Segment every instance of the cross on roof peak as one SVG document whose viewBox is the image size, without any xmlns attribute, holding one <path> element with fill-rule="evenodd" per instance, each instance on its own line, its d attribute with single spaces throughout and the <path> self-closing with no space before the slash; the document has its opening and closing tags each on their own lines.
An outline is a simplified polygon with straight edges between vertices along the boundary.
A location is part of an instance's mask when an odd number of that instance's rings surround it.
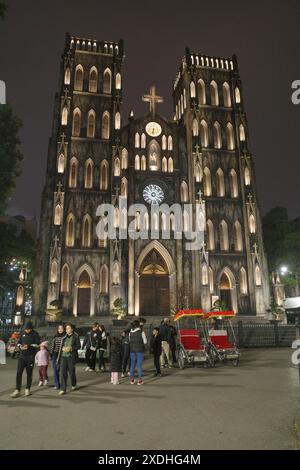
<svg viewBox="0 0 300 470">
<path fill-rule="evenodd" d="M 151 86 L 149 92 L 149 94 L 143 95 L 142 100 L 145 102 L 149 102 L 150 104 L 150 113 L 151 111 L 153 118 L 155 115 L 155 108 L 157 103 L 162 103 L 164 100 L 162 96 L 160 96 L 156 95 L 156 88 L 155 86 Z"/>
</svg>

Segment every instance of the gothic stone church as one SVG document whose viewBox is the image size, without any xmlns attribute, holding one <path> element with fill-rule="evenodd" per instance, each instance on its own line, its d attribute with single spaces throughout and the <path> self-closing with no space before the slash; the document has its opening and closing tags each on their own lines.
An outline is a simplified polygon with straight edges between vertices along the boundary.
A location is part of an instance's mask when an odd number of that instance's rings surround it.
<svg viewBox="0 0 300 470">
<path fill-rule="evenodd" d="M 170 120 L 159 114 L 159 103 L 163 100 L 152 86 L 143 98 L 147 113 L 137 118 L 131 110 L 127 123 L 122 115 L 122 69 L 124 57 L 123 41 L 109 42 L 73 37 L 67 34 L 62 58 L 58 92 L 55 99 L 53 130 L 49 145 L 46 182 L 42 198 L 40 245 L 40 272 L 35 281 L 34 298 L 35 312 L 43 312 L 59 300 L 65 313 L 76 317 L 109 315 L 116 299 L 123 298 L 129 315 L 169 315 L 171 309 L 186 306 L 209 310 L 215 300 L 220 299 L 238 314 L 264 315 L 269 303 L 269 286 L 255 182 L 254 164 L 250 149 L 247 119 L 245 114 L 241 82 L 236 58 L 209 57 L 186 50 L 172 88 L 174 114 Z M 127 196 L 128 205 L 142 203 L 150 208 L 152 203 L 200 204 L 205 207 L 205 235 L 203 245 L 196 250 L 188 250 L 185 238 L 177 239 L 172 235 L 172 219 L 170 240 L 161 237 L 161 225 L 167 222 L 162 217 L 157 221 L 159 233 L 155 239 L 99 239 L 96 233 L 98 205 L 105 202 L 117 206 L 119 196 Z M 137 213 L 137 224 L 142 222 L 149 226 L 149 214 L 144 214 L 142 221 Z M 115 217 L 116 227 L 118 231 L 119 217 Z"/>
</svg>

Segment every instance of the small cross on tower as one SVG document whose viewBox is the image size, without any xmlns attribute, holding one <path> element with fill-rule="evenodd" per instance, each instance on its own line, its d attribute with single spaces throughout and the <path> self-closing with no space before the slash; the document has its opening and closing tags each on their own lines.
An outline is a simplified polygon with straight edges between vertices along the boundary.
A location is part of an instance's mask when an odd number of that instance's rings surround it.
<svg viewBox="0 0 300 470">
<path fill-rule="evenodd" d="M 155 86 L 151 86 L 150 89 L 149 94 L 143 96 L 142 99 L 145 102 L 149 102 L 150 104 L 150 112 L 152 113 L 153 119 L 155 115 L 155 111 L 156 103 L 161 103 L 164 101 L 163 97 L 156 95 L 156 88 Z"/>
</svg>

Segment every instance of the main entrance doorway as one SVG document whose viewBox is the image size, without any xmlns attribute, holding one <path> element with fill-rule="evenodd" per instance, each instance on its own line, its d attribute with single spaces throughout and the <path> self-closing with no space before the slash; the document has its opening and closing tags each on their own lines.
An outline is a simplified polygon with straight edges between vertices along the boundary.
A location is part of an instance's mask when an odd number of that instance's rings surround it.
<svg viewBox="0 0 300 470">
<path fill-rule="evenodd" d="M 140 272 L 140 293 L 139 297 L 140 301 L 140 315 L 169 315 L 170 307 L 169 273 L 165 262 L 159 253 L 154 248 L 146 257 L 142 264 Z"/>
<path fill-rule="evenodd" d="M 79 278 L 78 287 L 78 298 L 77 315 L 90 315 L 91 301 L 91 280 L 89 275 L 87 271 L 85 269 L 81 274 Z"/>
<path fill-rule="evenodd" d="M 226 273 L 224 271 L 223 273 L 220 280 L 220 300 L 225 304 L 225 308 L 228 310 L 232 310 L 233 306 L 232 303 L 232 290 L 230 280 Z"/>
</svg>

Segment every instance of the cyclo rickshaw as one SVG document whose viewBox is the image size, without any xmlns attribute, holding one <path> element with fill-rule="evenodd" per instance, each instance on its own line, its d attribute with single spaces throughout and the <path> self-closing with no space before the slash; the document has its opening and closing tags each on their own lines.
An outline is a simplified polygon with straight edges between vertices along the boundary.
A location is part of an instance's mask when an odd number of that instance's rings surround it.
<svg viewBox="0 0 300 470">
<path fill-rule="evenodd" d="M 204 315 L 203 309 L 190 309 L 186 310 L 180 310 L 173 316 L 177 331 L 177 340 L 176 353 L 178 364 L 181 369 L 188 365 L 202 364 L 206 367 L 214 367 L 215 358 L 213 354 L 210 354 L 208 345 L 206 339 L 205 329 L 203 324 L 200 320 Z"/>
<path fill-rule="evenodd" d="M 237 343 L 235 334 L 231 320 L 236 314 L 232 311 L 212 311 L 204 314 L 203 319 L 206 325 L 206 334 L 210 350 L 210 354 L 214 355 L 215 361 L 221 362 L 230 361 L 234 366 L 238 366 L 240 354 L 237 347 Z"/>
</svg>

